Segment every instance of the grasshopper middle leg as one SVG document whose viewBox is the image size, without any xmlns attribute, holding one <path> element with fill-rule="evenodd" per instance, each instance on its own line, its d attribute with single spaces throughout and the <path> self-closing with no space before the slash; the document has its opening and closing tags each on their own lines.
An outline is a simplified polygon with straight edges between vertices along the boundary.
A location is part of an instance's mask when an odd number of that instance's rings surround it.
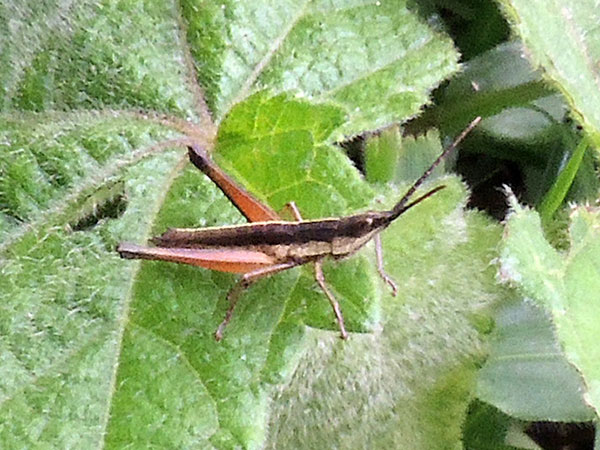
<svg viewBox="0 0 600 450">
<path fill-rule="evenodd" d="M 348 335 L 344 325 L 344 321 L 339 304 L 327 286 L 322 268 L 322 260 L 318 260 L 314 262 L 315 268 L 315 279 L 327 297 L 331 305 L 340 329 L 341 339 L 347 339 Z M 303 219 L 299 210 L 294 202 L 292 201 L 286 204 L 286 207 L 290 209 L 293 215 L 297 221 L 302 221 Z"/>
</svg>

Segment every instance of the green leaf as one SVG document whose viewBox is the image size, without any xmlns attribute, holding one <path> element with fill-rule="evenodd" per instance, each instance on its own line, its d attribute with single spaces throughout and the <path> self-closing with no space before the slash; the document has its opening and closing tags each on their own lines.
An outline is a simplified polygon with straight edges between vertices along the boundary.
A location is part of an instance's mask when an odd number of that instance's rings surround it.
<svg viewBox="0 0 600 450">
<path fill-rule="evenodd" d="M 397 126 L 393 126 L 383 130 L 379 135 L 370 136 L 367 140 L 364 147 L 364 163 L 367 180 L 372 183 L 377 182 L 381 183 L 390 181 L 394 179 L 395 171 L 398 166 L 399 152 L 401 144 L 401 129 Z"/>
<path fill-rule="evenodd" d="M 592 0 L 573 0 L 548 2 L 543 0 L 501 0 L 501 4 L 514 28 L 528 48 L 528 53 L 535 66 L 541 66 L 548 76 L 566 97 L 573 111 L 577 112 L 587 132 L 591 134 L 597 142 L 600 125 L 600 93 L 598 86 L 599 68 L 594 62 L 600 58 L 600 48 L 597 25 L 598 13 L 597 3 Z"/>
<path fill-rule="evenodd" d="M 585 152 L 589 145 L 588 141 L 585 137 L 579 143 L 563 169 L 557 178 L 555 183 L 552 187 L 546 194 L 542 202 L 539 207 L 540 214 L 542 219 L 542 223 L 547 224 L 551 219 L 553 215 L 564 200 L 576 176 L 582 162 Z"/>
<path fill-rule="evenodd" d="M 342 408 L 357 397 L 356 408 L 368 407 L 373 392 L 385 400 L 363 416 L 366 430 L 393 430 L 399 421 L 408 420 L 394 435 L 423 449 L 457 445 L 483 341 L 470 313 L 500 300 L 488 265 L 500 230 L 477 214 L 463 214 L 466 190 L 454 177 L 444 180 L 448 188 L 407 213 L 385 233 L 386 269 L 402 284 L 402 296 L 393 300 L 378 279 L 369 247 L 347 261 L 326 263 L 325 276 L 341 304 L 353 337 L 348 345 L 340 341 L 329 305 L 315 285 L 309 266 L 283 273 L 256 284 L 244 295 L 221 344 L 211 337 L 227 306 L 225 296 L 235 277 L 185 266 L 122 261 L 114 250 L 119 241 L 142 242 L 169 226 L 204 226 L 241 223 L 242 218 L 208 180 L 188 164 L 181 147 L 192 140 L 212 151 L 216 160 L 252 192 L 276 208 L 294 199 L 307 219 L 391 206 L 407 186 L 370 187 L 334 143 L 343 133 L 354 134 L 412 116 L 428 101 L 428 92 L 456 69 L 456 54 L 448 38 L 431 29 L 402 2 L 392 5 L 376 2 L 337 6 L 309 3 L 289 5 L 196 4 L 126 0 L 120 1 L 43 2 L 0 3 L 2 41 L 0 143 L 0 326 L 2 331 L 0 377 L 0 441 L 5 447 L 120 448 L 125 446 L 189 448 L 284 447 L 290 442 L 272 423 L 309 430 L 304 417 L 282 417 L 283 395 L 298 391 L 295 382 L 308 364 L 323 369 L 302 380 L 319 388 L 320 372 L 341 372 L 348 389 L 313 391 L 319 402 Z M 469 257 L 460 286 L 445 264 Z M 319 357 L 321 351 L 350 355 L 350 362 Z M 341 428 L 331 427 L 321 442 L 333 444 Z M 391 396 L 378 380 L 394 382 L 398 390 Z M 381 437 L 369 431 L 360 439 L 376 443 Z M 372 359 L 371 342 L 385 358 Z M 367 379 L 374 367 L 383 377 Z M 343 414 L 339 424 L 349 424 L 353 418 Z M 250 62 L 235 66 L 240 54 Z M 309 413 L 321 417 L 316 405 Z"/>
<path fill-rule="evenodd" d="M 474 401 L 470 406 L 468 416 L 465 425 L 465 449 L 470 450 L 514 450 L 522 448 L 540 450 L 540 448 L 521 430 L 522 426 L 514 419 L 491 406 L 479 401 Z"/>
<path fill-rule="evenodd" d="M 132 272 L 125 269 L 113 251 L 126 224 L 109 216 L 95 216 L 95 224 L 82 219 L 94 217 L 93 206 L 118 197 L 128 202 L 127 209 L 136 219 L 136 226 L 143 229 L 150 205 L 139 195 L 125 200 L 126 193 L 139 178 L 146 179 L 145 196 L 159 196 L 161 179 L 179 158 L 175 152 L 165 152 L 136 166 L 138 178 L 132 177 L 123 185 L 118 183 L 122 168 L 140 160 L 144 153 L 134 153 L 132 146 L 147 146 L 154 140 L 169 137 L 163 128 L 143 121 L 79 113 L 76 122 L 67 119 L 41 123 L 38 117 L 25 117 L 21 120 L 4 121 L 1 141 L 13 144 L 1 152 L 0 167 L 8 167 L 8 176 L 2 178 L 1 196 L 5 216 L 10 218 L 3 230 L 0 248 L 0 322 L 2 329 L 2 411 L 0 439 L 4 446 L 41 445 L 60 447 L 96 447 L 104 430 L 114 382 L 112 368 L 118 361 L 120 343 L 118 335 L 119 319 L 125 320 L 123 300 Z M 24 177 L 21 169 L 34 174 L 33 178 Z"/>
<path fill-rule="evenodd" d="M 442 151 L 439 139 L 439 133 L 432 130 L 423 136 L 402 138 L 400 128 L 396 126 L 384 130 L 379 134 L 368 138 L 365 148 L 365 169 L 368 181 L 373 182 L 388 182 L 394 180 L 400 182 L 412 182 L 420 177 Z M 434 172 L 432 179 L 441 172 L 444 162 Z"/>
<path fill-rule="evenodd" d="M 594 412 L 583 402 L 581 393 L 585 390 L 580 375 L 565 358 L 556 340 L 551 322 L 544 312 L 527 301 L 513 301 L 502 306 L 495 316 L 496 328 L 493 335 L 489 357 L 478 375 L 477 393 L 478 398 L 493 405 L 513 417 L 530 421 L 579 422 L 591 420 Z"/>
<path fill-rule="evenodd" d="M 514 283 L 523 293 L 549 312 L 556 331 L 558 340 L 567 358 L 581 372 L 586 388 L 584 399 L 597 413 L 599 404 L 598 383 L 600 374 L 596 324 L 600 313 L 595 297 L 589 295 L 599 290 L 598 265 L 600 261 L 600 240 L 598 240 L 598 212 L 595 208 L 578 207 L 573 209 L 571 216 L 570 235 L 571 245 L 568 253 L 564 256 L 555 251 L 543 237 L 539 218 L 536 213 L 520 207 L 513 198 L 512 205 L 514 211 L 508 222 L 506 239 L 503 246 L 501 260 L 501 275 L 504 280 Z"/>
<path fill-rule="evenodd" d="M 404 0 L 393 2 L 354 0 L 349 2 L 305 1 L 298 2 L 279 2 L 275 9 L 263 1 L 247 3 L 228 1 L 211 4 L 199 11 L 195 2 L 182 1 L 183 11 L 189 21 L 187 34 L 196 60 L 201 83 L 208 88 L 207 98 L 213 113 L 219 120 L 229 112 L 234 105 L 258 90 L 267 88 L 275 92 L 295 92 L 314 101 L 334 103 L 348 115 L 348 120 L 336 130 L 335 138 L 381 127 L 399 119 L 415 115 L 428 100 L 428 92 L 443 79 L 457 70 L 457 56 L 450 41 L 425 25 Z"/>
<path fill-rule="evenodd" d="M 231 276 L 163 263 L 145 263 L 135 276 L 137 264 L 119 260 L 113 250 L 119 240 L 145 239 L 152 227 L 158 231 L 175 225 L 235 223 L 242 220 L 212 184 L 190 166 L 179 175 L 180 153 L 167 152 L 132 165 L 141 155 L 131 152 L 130 143 L 124 145 L 104 154 L 104 163 L 91 166 L 98 177 L 76 179 L 73 186 L 52 189 L 55 208 L 39 206 L 42 212 L 31 228 L 13 227 L 3 245 L 3 319 L 12 363 L 3 365 L 5 385 L 4 441 L 33 439 L 29 425 L 33 416 L 50 423 L 33 436 L 39 441 L 66 444 L 64 429 L 80 430 L 72 442 L 93 445 L 102 429 L 108 447 L 119 447 L 128 441 L 183 446 L 200 441 L 223 449 L 243 441 L 254 447 L 266 438 L 277 441 L 279 434 L 266 436 L 266 420 L 280 421 L 277 405 L 269 405 L 275 386 L 288 381 L 299 365 L 317 358 L 323 370 L 338 371 L 351 382 L 357 374 L 347 367 L 370 371 L 377 363 L 385 380 L 397 380 L 400 397 L 383 398 L 388 418 L 378 425 L 382 405 L 363 418 L 368 423 L 386 428 L 412 417 L 413 425 L 398 430 L 397 437 L 428 449 L 438 442 L 457 441 L 475 366 L 467 360 L 480 354 L 478 333 L 469 320 L 473 297 L 464 295 L 467 286 L 453 284 L 459 278 L 486 293 L 476 308 L 495 301 L 488 262 L 498 230 L 476 215 L 463 216 L 464 189 L 452 178 L 443 182 L 450 187 L 402 217 L 385 235 L 386 267 L 404 289 L 399 300 L 387 296 L 383 306 L 377 300 L 383 287 L 374 278 L 372 259 L 365 251 L 337 267 L 327 264 L 326 273 L 354 330 L 382 328 L 375 336 L 354 334 L 350 343 L 341 343 L 334 332 L 307 331 L 303 322 L 335 330 L 329 306 L 306 271 L 278 275 L 253 287 L 241 303 L 222 343 L 215 343 L 211 335 L 226 309 L 224 295 L 233 281 Z M 328 186 L 338 208 L 351 210 L 366 205 L 374 193 L 335 149 L 319 142 L 314 136 L 326 136 L 328 118 L 337 117 L 333 108 L 317 107 L 301 117 L 313 119 L 312 145 L 295 145 L 296 155 L 284 145 L 286 134 L 302 135 L 302 129 L 251 137 L 253 160 L 284 169 L 275 171 L 284 182 Z M 86 127 L 76 127 L 52 148 L 80 158 L 106 148 L 102 131 L 119 135 L 102 117 L 91 117 Z M 76 232 L 56 225 L 79 222 L 93 210 L 89 201 L 115 197 L 108 180 L 125 180 L 122 195 L 128 206 L 119 218 L 107 218 Z M 26 124 L 20 129 L 14 123 L 10 141 L 36 136 L 42 143 L 57 135 L 52 125 L 37 131 Z M 250 180 L 254 168 L 241 155 L 227 161 L 227 138 L 223 138 L 223 161 Z M 160 137 L 160 128 L 116 120 L 113 125 Z M 314 347 L 353 356 L 352 364 L 320 358 Z M 276 199 L 270 187 L 274 180 L 257 177 L 259 194 Z M 466 254 L 470 257 L 469 273 L 457 278 L 453 268 Z M 436 411 L 443 411 L 448 431 L 429 439 L 424 438 L 440 425 Z M 423 374 L 429 373 L 426 384 L 413 368 L 425 353 L 430 355 Z M 312 203 L 309 196 L 298 203 L 311 215 L 320 213 L 323 206 Z M 288 174 L 290 156 L 305 159 L 301 172 Z M 77 421 L 67 419 L 85 396 L 87 408 Z M 387 360 L 371 361 L 366 345 L 378 347 Z M 307 105 L 285 100 L 283 109 L 293 115 Z M 85 135 L 89 152 L 66 147 Z M 378 389 L 377 379 L 372 379 L 356 401 Z M 335 401 L 342 409 L 349 400 L 345 390 L 337 391 Z M 385 192 L 388 205 L 402 193 L 395 189 Z M 398 415 L 391 406 L 407 402 L 412 406 Z M 131 301 L 127 285 L 134 274 L 136 279 Z M 153 226 L 150 220 L 160 203 L 164 205 Z M 281 151 L 273 152 L 272 139 L 282 142 Z M 256 105 L 282 103 L 279 96 Z M 236 129 L 232 124 L 223 123 L 223 134 Z M 102 419 L 110 407 L 110 420 L 104 429 Z M 423 423 L 428 431 L 408 432 Z M 118 362 L 116 381 L 109 370 Z M 316 389 L 321 402 L 331 397 Z M 335 164 L 321 164 L 324 153 Z M 32 409 L 52 411 L 36 417 Z M 239 108 L 242 115 L 251 107 L 246 103 Z M 173 186 L 164 200 L 164 185 Z M 318 383 L 318 375 L 303 381 Z M 254 115 L 261 123 L 268 116 Z M 21 140 L 24 148 L 36 149 Z M 376 442 L 376 435 L 363 436 Z M 406 383 L 414 388 L 401 390 Z"/>
<path fill-rule="evenodd" d="M 41 111 L 51 110 L 128 108 L 134 106 L 162 112 L 170 111 L 179 115 L 194 115 L 195 100 L 181 67 L 185 55 L 177 33 L 176 13 L 171 2 L 146 2 L 136 1 L 102 2 L 80 1 L 65 10 L 60 2 L 47 1 L 41 6 L 38 1 L 24 2 L 1 2 L 0 7 L 0 22 L 4 23 L 3 30 L 3 63 L 0 72 L 0 83 L 2 87 L 2 110 L 11 109 Z"/>
</svg>

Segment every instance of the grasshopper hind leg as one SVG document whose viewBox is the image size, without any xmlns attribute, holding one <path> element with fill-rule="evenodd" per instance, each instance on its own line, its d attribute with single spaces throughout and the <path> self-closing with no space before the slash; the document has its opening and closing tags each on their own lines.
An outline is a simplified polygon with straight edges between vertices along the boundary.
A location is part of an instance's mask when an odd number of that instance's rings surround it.
<svg viewBox="0 0 600 450">
<path fill-rule="evenodd" d="M 230 304 L 227 310 L 225 317 L 218 327 L 214 334 L 215 340 L 220 341 L 222 340 L 224 331 L 233 316 L 234 309 L 240 296 L 245 290 L 249 288 L 253 281 L 245 280 L 245 274 L 230 290 L 227 295 L 227 298 Z"/>
</svg>

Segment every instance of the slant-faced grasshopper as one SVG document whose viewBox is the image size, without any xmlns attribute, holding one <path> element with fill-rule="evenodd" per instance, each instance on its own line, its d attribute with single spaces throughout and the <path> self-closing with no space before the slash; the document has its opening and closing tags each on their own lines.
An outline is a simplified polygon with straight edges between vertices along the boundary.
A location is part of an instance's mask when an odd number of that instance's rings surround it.
<svg viewBox="0 0 600 450">
<path fill-rule="evenodd" d="M 128 243 L 120 243 L 117 250 L 122 258 L 158 260 L 194 265 L 213 270 L 244 274 L 227 295 L 230 304 L 224 319 L 215 332 L 215 338 L 221 341 L 226 324 L 231 320 L 236 303 L 241 293 L 257 280 L 282 271 L 308 263 L 314 263 L 316 281 L 329 300 L 337 320 L 343 340 L 348 338 L 339 304 L 327 286 L 322 269 L 322 260 L 328 256 L 338 259 L 352 255 L 370 240 L 374 238 L 378 272 L 396 296 L 397 286 L 384 271 L 382 249 L 379 233 L 410 208 L 443 189 L 443 185 L 434 188 L 409 203 L 410 198 L 447 154 L 451 152 L 480 121 L 479 116 L 440 155 L 390 211 L 372 211 L 339 218 L 329 218 L 304 221 L 294 203 L 288 204 L 297 221 L 283 221 L 277 213 L 240 187 L 211 160 L 203 149 L 195 145 L 189 145 L 189 158 L 193 164 L 213 181 L 248 220 L 248 224 L 197 229 L 173 228 L 152 240 L 156 247 L 146 247 Z"/>
</svg>

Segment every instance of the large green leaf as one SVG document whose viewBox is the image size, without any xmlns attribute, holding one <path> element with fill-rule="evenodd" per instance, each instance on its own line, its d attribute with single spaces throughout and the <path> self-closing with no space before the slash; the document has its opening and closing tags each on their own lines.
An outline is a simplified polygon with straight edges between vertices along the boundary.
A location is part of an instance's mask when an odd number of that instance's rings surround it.
<svg viewBox="0 0 600 450">
<path fill-rule="evenodd" d="M 187 163 L 185 153 L 176 146 L 193 140 L 213 151 L 219 163 L 260 198 L 277 208 L 294 199 L 306 217 L 341 215 L 369 207 L 390 206 L 404 191 L 397 186 L 371 188 L 332 142 L 343 133 L 353 134 L 414 115 L 426 101 L 428 92 L 455 69 L 457 56 L 448 39 L 433 31 L 402 2 L 342 4 L 184 3 L 108 1 L 0 3 L 2 109 L 0 135 L 0 315 L 2 364 L 0 368 L 0 441 L 3 447 L 106 448 L 139 447 L 258 448 L 266 442 L 279 448 L 296 444 L 286 437 L 286 428 L 311 430 L 303 416 L 283 417 L 287 401 L 276 396 L 293 395 L 306 367 L 323 368 L 300 381 L 312 385 L 313 412 L 320 419 L 320 405 L 334 405 L 341 425 L 311 436 L 330 448 L 355 414 L 342 415 L 349 401 L 368 408 L 370 394 L 379 392 L 383 401 L 363 416 L 363 429 L 397 430 L 388 436 L 425 448 L 456 446 L 482 341 L 472 313 L 497 300 L 489 261 L 499 230 L 478 215 L 462 213 L 466 192 L 458 180 L 447 178 L 448 188 L 399 219 L 385 234 L 386 266 L 402 285 L 400 298 L 392 299 L 376 277 L 372 256 L 366 250 L 345 262 L 325 264 L 326 277 L 340 301 L 352 335 L 350 343 L 340 342 L 329 305 L 313 282 L 310 268 L 300 268 L 260 282 L 244 296 L 221 344 L 211 338 L 227 307 L 224 296 L 235 280 L 232 276 L 184 266 L 122 261 L 113 250 L 120 240 L 140 242 L 170 226 L 207 226 L 242 222 L 241 217 L 207 179 Z M 387 386 L 373 379 L 362 387 L 329 391 L 318 376 L 325 371 L 342 374 L 347 386 L 375 368 Z M 465 257 L 471 262 L 457 284 L 455 269 Z M 379 433 L 365 433 L 362 441 L 378 443 Z M 360 53 L 349 51 L 362 41 Z M 329 352 L 341 358 L 319 357 Z"/>
<path fill-rule="evenodd" d="M 570 249 L 566 255 L 562 255 L 550 246 L 543 236 L 539 217 L 536 213 L 520 207 L 513 198 L 512 205 L 514 210 L 508 222 L 506 240 L 503 246 L 501 260 L 501 273 L 502 277 L 518 286 L 526 296 L 531 298 L 550 313 L 556 330 L 558 340 L 567 358 L 579 371 L 583 378 L 586 390 L 584 396 L 587 403 L 597 412 L 600 404 L 599 391 L 600 369 L 597 343 L 598 337 L 597 322 L 600 316 L 600 307 L 595 294 L 600 289 L 598 271 L 600 259 L 600 242 L 598 234 L 598 212 L 595 208 L 579 207 L 572 210 L 570 230 Z"/>
<path fill-rule="evenodd" d="M 353 134 L 380 127 L 398 119 L 415 115 L 428 100 L 428 91 L 457 68 L 456 54 L 448 51 L 451 45 L 448 40 L 424 25 L 415 13 L 408 8 L 406 1 L 386 2 L 367 0 L 335 1 L 304 1 L 204 2 L 200 11 L 195 2 L 185 0 L 182 4 L 184 13 L 191 17 L 187 33 L 195 57 L 201 83 L 208 88 L 207 98 L 214 115 L 219 120 L 238 102 L 258 89 L 269 88 L 277 92 L 296 92 L 315 101 L 335 103 L 348 114 L 348 120 L 340 125 L 335 136 L 339 137 L 340 133 Z"/>
</svg>

